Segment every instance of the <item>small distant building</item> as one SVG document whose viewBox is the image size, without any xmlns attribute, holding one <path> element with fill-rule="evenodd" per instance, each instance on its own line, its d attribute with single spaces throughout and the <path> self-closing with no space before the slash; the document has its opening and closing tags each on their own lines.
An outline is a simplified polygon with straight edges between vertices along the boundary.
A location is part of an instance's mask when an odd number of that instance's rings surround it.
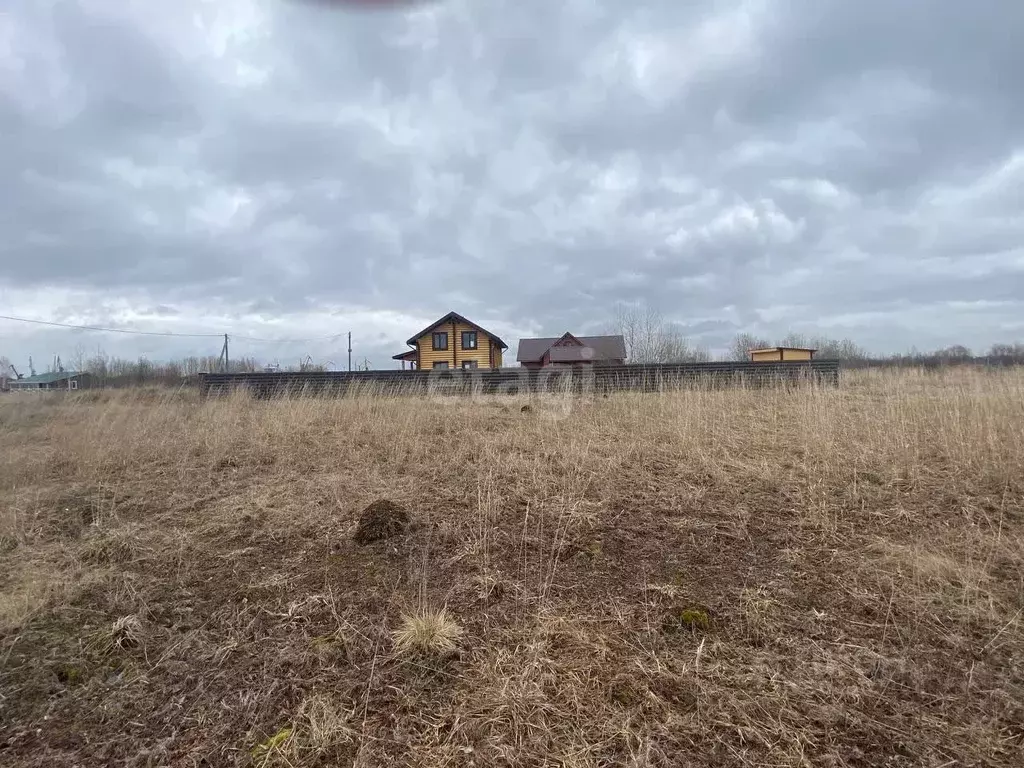
<svg viewBox="0 0 1024 768">
<path fill-rule="evenodd" d="M 58 390 L 75 391 L 81 389 L 87 389 L 91 387 L 93 378 L 90 373 L 68 371 L 39 374 L 18 379 L 8 380 L 7 385 L 10 391 L 54 391 Z"/>
<path fill-rule="evenodd" d="M 621 365 L 625 363 L 626 353 L 624 337 L 620 335 L 594 336 L 575 336 L 568 331 L 560 337 L 520 339 L 516 360 L 524 367 L 534 369 L 555 366 L 605 365 Z"/>
<path fill-rule="evenodd" d="M 769 348 L 757 349 L 753 349 L 748 352 L 751 362 L 799 361 L 807 361 L 812 360 L 817 349 L 779 346 Z"/>
</svg>

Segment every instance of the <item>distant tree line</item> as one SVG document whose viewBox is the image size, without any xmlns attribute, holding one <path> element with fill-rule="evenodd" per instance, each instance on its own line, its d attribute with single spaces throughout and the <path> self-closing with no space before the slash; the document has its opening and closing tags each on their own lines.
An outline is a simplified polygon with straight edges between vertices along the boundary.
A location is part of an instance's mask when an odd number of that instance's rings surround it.
<svg viewBox="0 0 1024 768">
<path fill-rule="evenodd" d="M 929 367 L 962 364 L 977 364 L 1010 365 L 1024 364 L 1024 342 L 996 343 L 984 352 L 976 353 L 966 346 L 958 345 L 923 352 L 913 348 L 908 352 L 881 356 L 870 353 L 863 347 L 849 339 L 836 339 L 820 336 L 809 337 L 799 334 L 790 334 L 775 342 L 744 332 L 736 336 L 730 346 L 729 360 L 747 360 L 751 349 L 785 346 L 816 349 L 816 358 L 839 360 L 847 367 L 912 366 Z"/>
<path fill-rule="evenodd" d="M 816 358 L 838 360 L 848 367 L 899 366 L 935 366 L 965 364 L 1015 365 L 1024 363 L 1024 342 L 996 343 L 983 353 L 976 353 L 964 346 L 957 345 L 926 352 L 912 349 L 908 352 L 882 356 L 873 354 L 852 339 L 791 333 L 775 340 L 749 333 L 741 333 L 734 337 L 725 355 L 726 360 L 749 361 L 749 350 L 782 346 L 816 349 Z M 627 353 L 627 362 L 635 364 L 701 362 L 709 361 L 713 358 L 707 347 L 690 343 L 679 324 L 666 320 L 661 314 L 642 305 L 620 303 L 615 308 L 613 319 L 606 332 L 623 335 Z"/>
<path fill-rule="evenodd" d="M 607 331 L 624 336 L 628 362 L 635 364 L 709 362 L 714 358 L 706 346 L 690 343 L 680 325 L 667 320 L 658 312 L 637 304 L 618 304 L 615 309 L 614 318 Z M 848 361 L 870 359 L 865 349 L 849 339 L 831 339 L 819 336 L 811 337 L 792 332 L 776 342 L 747 333 L 737 334 L 729 347 L 725 359 L 737 361 L 749 360 L 749 350 L 776 346 L 807 347 L 816 349 L 818 357 Z"/>
<path fill-rule="evenodd" d="M 88 373 L 94 377 L 97 385 L 107 387 L 125 387 L 147 385 L 181 386 L 200 373 L 223 370 L 223 361 L 216 356 L 190 356 L 175 360 L 155 362 L 144 357 L 129 359 L 110 356 L 100 351 L 88 357 L 80 355 L 69 361 L 68 367 L 72 370 Z M 229 372 L 253 372 L 263 369 L 254 358 L 230 359 Z"/>
<path fill-rule="evenodd" d="M 961 365 L 978 365 L 1007 366 L 1024 365 L 1024 342 L 994 344 L 987 350 L 977 353 L 961 344 L 926 352 L 913 349 L 906 353 L 899 353 L 883 357 L 873 357 L 844 361 L 846 367 L 921 367 L 930 368 Z"/>
<path fill-rule="evenodd" d="M 109 355 L 100 350 L 90 355 L 79 349 L 67 361 L 56 358 L 43 366 L 37 366 L 37 371 L 52 372 L 60 370 L 90 373 L 98 386 L 116 388 L 148 385 L 179 386 L 190 383 L 201 372 L 224 372 L 224 362 L 217 356 L 190 356 L 172 360 L 155 362 L 144 357 L 129 359 Z M 326 366 L 314 363 L 308 356 L 294 365 L 284 366 L 267 366 L 252 357 L 242 357 L 230 360 L 227 372 L 242 373 L 269 370 L 292 371 L 324 371 Z M 8 358 L 0 356 L 0 380 L 29 376 L 30 372 L 27 365 L 16 370 Z"/>
</svg>

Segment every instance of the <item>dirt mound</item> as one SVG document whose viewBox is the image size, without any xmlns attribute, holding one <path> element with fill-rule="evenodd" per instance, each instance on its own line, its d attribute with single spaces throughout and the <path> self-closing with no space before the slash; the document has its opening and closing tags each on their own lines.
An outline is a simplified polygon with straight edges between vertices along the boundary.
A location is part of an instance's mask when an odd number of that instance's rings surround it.
<svg viewBox="0 0 1024 768">
<path fill-rule="evenodd" d="M 407 530 L 410 522 L 410 516 L 407 510 L 401 506 L 387 499 L 381 499 L 367 506 L 360 517 L 359 523 L 353 538 L 357 544 L 363 545 L 402 534 Z"/>
</svg>

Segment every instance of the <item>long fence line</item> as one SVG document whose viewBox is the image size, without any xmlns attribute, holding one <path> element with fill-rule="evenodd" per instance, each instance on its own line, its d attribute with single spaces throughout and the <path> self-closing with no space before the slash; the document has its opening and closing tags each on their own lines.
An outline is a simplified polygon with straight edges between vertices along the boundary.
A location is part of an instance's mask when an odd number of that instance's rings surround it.
<svg viewBox="0 0 1024 768">
<path fill-rule="evenodd" d="M 948 357 L 933 355 L 908 355 L 885 358 L 871 358 L 843 360 L 840 364 L 843 369 L 892 368 L 915 368 L 929 370 L 937 370 L 961 367 L 995 368 L 1024 366 L 1024 357 L 1017 355 L 995 355 Z"/>
<path fill-rule="evenodd" d="M 834 360 L 784 362 L 726 362 L 529 369 L 524 368 L 411 371 L 303 372 L 209 373 L 199 375 L 201 392 L 212 396 L 243 388 L 258 398 L 307 395 L 344 395 L 352 391 L 372 391 L 387 394 L 441 394 L 464 395 L 495 394 L 526 394 L 560 392 L 658 391 L 691 386 L 737 386 L 760 387 L 809 382 L 832 386 L 838 386 L 840 364 Z"/>
</svg>

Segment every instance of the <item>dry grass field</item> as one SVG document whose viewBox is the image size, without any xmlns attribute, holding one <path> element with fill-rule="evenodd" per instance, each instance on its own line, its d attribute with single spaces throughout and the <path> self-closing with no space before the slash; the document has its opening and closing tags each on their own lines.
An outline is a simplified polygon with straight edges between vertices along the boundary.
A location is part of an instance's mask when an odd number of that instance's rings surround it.
<svg viewBox="0 0 1024 768">
<path fill-rule="evenodd" d="M 380 397 L 254 402 L 240 396 L 205 402 L 191 392 L 85 392 L 72 396 L 0 397 L 0 764 L 7 766 L 617 766 L 1021 766 L 1024 731 L 1024 371 L 848 374 L 841 389 L 690 391 L 581 400 L 505 398 L 482 401 Z M 356 527 L 364 508 L 390 501 L 409 514 L 377 526 L 378 540 Z"/>
</svg>

